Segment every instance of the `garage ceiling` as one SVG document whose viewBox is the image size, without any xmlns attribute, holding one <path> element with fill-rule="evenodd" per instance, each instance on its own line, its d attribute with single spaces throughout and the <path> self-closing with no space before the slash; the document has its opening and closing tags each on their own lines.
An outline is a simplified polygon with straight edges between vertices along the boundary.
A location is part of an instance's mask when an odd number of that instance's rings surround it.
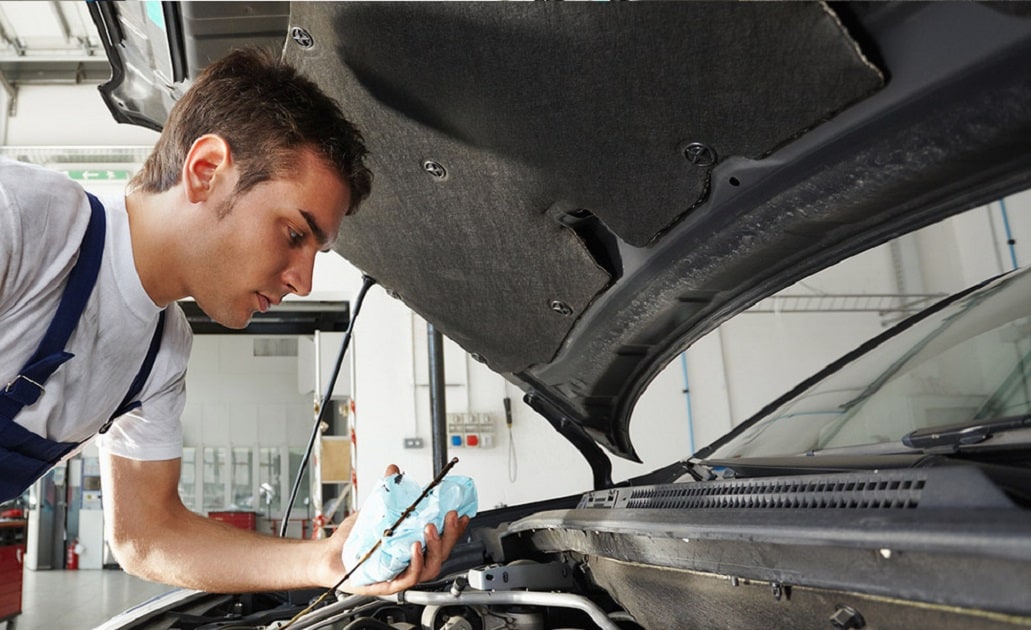
<svg viewBox="0 0 1031 630">
<path fill-rule="evenodd" d="M 18 85 L 27 84 L 62 84 L 99 83 L 110 78 L 110 69 L 99 37 L 89 15 L 86 2 L 60 1 L 0 1 L 0 81 L 10 96 L 14 96 Z"/>
</svg>

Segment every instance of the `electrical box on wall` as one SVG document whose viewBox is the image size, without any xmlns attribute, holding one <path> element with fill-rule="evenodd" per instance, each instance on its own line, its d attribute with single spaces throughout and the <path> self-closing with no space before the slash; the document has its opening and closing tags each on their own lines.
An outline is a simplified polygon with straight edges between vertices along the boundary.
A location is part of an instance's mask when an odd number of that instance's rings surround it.
<svg viewBox="0 0 1031 630">
<path fill-rule="evenodd" d="M 448 445 L 453 448 L 492 448 L 495 444 L 495 433 L 494 420 L 489 413 L 454 413 L 447 415 Z"/>
</svg>

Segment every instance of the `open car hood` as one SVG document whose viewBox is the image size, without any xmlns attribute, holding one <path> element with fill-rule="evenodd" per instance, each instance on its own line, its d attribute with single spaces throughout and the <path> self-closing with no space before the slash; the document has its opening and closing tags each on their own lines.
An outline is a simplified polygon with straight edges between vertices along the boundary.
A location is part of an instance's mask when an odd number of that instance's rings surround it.
<svg viewBox="0 0 1031 630">
<path fill-rule="evenodd" d="M 343 220 L 337 251 L 476 357 L 520 386 L 531 404 L 589 457 L 599 486 L 608 479 L 608 460 L 598 446 L 636 460 L 628 429 L 630 413 L 644 388 L 669 360 L 729 317 L 807 275 L 903 233 L 1028 186 L 1031 176 L 1031 22 L 1027 6 L 957 3 L 611 3 L 293 3 L 257 5 L 272 16 L 218 2 L 217 11 L 246 11 L 284 51 L 284 55 L 334 97 L 365 136 L 375 177 L 373 193 L 357 214 Z M 141 52 L 156 45 L 118 25 L 155 16 L 126 16 L 118 4 L 99 3 L 92 9 L 117 72 L 102 91 L 119 120 L 160 127 L 162 112 L 206 58 L 182 53 L 207 22 L 177 13 L 176 3 L 166 3 L 163 20 L 173 60 L 157 79 L 139 80 Z M 142 87 L 166 86 L 158 99 Z"/>
</svg>

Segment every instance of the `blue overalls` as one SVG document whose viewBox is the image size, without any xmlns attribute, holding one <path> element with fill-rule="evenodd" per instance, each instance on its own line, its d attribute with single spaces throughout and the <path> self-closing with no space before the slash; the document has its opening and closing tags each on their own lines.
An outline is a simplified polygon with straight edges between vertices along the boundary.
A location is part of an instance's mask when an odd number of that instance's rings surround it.
<svg viewBox="0 0 1031 630">
<path fill-rule="evenodd" d="M 14 418 L 24 406 L 34 404 L 45 391 L 44 384 L 59 366 L 74 356 L 64 350 L 96 283 L 104 248 L 106 219 L 103 206 L 97 198 L 87 192 L 91 208 L 90 220 L 81 246 L 78 260 L 70 274 L 55 315 L 38 347 L 17 376 L 0 391 L 0 502 L 15 498 L 77 446 L 76 442 L 56 442 L 39 436 L 14 422 Z M 145 359 L 123 402 L 99 432 L 105 432 L 115 418 L 141 405 L 135 398 L 140 392 L 152 368 L 161 340 L 166 312 L 162 311 Z"/>
</svg>

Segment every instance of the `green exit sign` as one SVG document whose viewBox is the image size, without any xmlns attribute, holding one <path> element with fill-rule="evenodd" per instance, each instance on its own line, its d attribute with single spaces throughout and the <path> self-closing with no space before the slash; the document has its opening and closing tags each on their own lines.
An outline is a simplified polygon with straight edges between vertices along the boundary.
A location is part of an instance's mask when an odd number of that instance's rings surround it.
<svg viewBox="0 0 1031 630">
<path fill-rule="evenodd" d="M 122 181 L 130 179 L 132 175 L 131 171 L 127 169 L 79 169 L 66 171 L 67 176 L 72 180 L 85 182 L 96 181 Z"/>
</svg>

